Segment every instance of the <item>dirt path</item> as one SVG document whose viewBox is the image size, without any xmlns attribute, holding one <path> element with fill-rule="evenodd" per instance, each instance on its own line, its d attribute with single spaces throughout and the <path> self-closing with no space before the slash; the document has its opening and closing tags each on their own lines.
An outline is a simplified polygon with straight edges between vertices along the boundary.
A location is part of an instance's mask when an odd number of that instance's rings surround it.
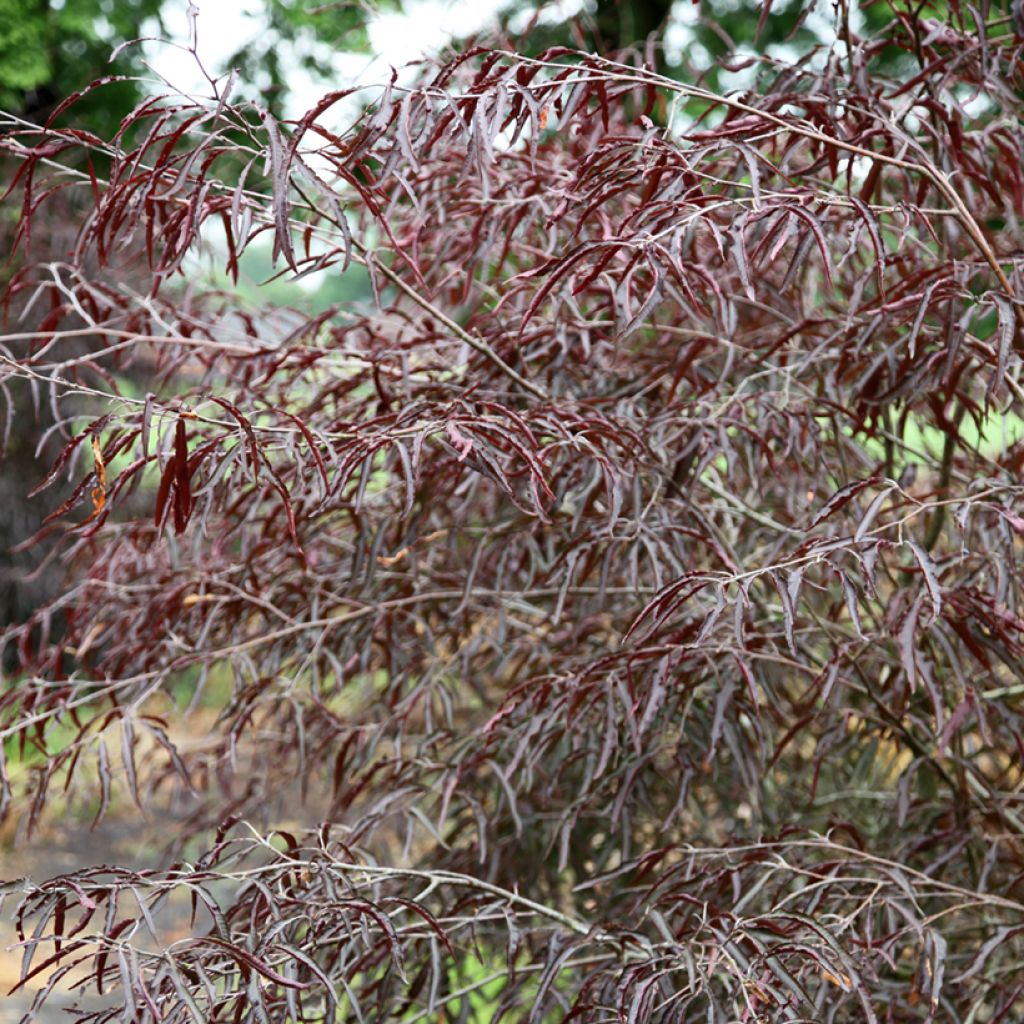
<svg viewBox="0 0 1024 1024">
<path fill-rule="evenodd" d="M 166 823 L 145 822 L 138 818 L 120 819 L 108 818 L 94 830 L 79 821 L 68 821 L 38 833 L 28 842 L 12 848 L 0 845 L 0 880 L 7 881 L 24 877 L 39 881 L 94 865 L 113 864 L 138 869 L 155 866 L 161 846 L 169 840 Z M 0 914 L 0 1024 L 17 1024 L 30 1009 L 35 993 L 45 984 L 46 974 L 40 976 L 12 995 L 7 993 L 19 981 L 23 949 L 17 945 L 14 915 L 20 896 L 15 892 L 7 896 Z M 57 990 L 51 995 L 43 1011 L 28 1019 L 39 1024 L 55 1024 L 72 1019 L 64 1012 L 76 1003 L 75 995 Z M 104 1005 L 94 995 L 80 1004 L 91 1009 Z"/>
</svg>

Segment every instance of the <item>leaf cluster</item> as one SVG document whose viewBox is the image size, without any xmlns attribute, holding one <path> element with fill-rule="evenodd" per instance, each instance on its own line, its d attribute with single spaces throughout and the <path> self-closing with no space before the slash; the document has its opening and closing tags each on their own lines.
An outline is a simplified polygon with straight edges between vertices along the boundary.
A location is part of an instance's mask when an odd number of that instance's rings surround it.
<svg viewBox="0 0 1024 1024">
<path fill-rule="evenodd" d="M 112 140 L 59 126 L 3 141 L 21 160 L 22 236 L 61 189 L 91 195 L 90 212 L 65 262 L 26 266 L 7 289 L 10 308 L 45 311 L 38 331 L 0 338 L 5 388 L 26 387 L 56 408 L 64 449 L 40 488 L 65 487 L 42 531 L 62 534 L 67 591 L 5 637 L 22 664 L 0 696 L 4 759 L 36 756 L 25 786 L 5 785 L 2 810 L 33 828 L 58 788 L 104 812 L 119 796 L 175 816 L 184 838 L 161 871 L 99 867 L 28 886 L 16 912 L 26 950 L 23 983 L 50 976 L 102 997 L 84 1020 L 472 1020 L 679 1022 L 1009 1020 L 1022 1000 L 1022 839 L 1021 382 L 1024 44 L 1005 16 L 897 7 L 871 36 L 845 35 L 790 66 L 764 62 L 755 89 L 729 95 L 664 77 L 643 64 L 562 51 L 473 50 L 378 90 L 352 124 L 340 123 L 341 90 L 292 123 L 219 95 L 143 103 Z M 229 276 L 248 245 L 269 237 L 283 275 L 366 273 L 373 300 L 321 312 L 246 308 L 230 290 L 188 286 L 189 253 L 217 230 Z M 177 900 L 190 904 L 189 938 L 168 941 L 159 911 Z M 144 295 L 118 281 L 119 268 L 143 265 L 152 277 Z M 123 387 L 123 374 L 143 367 L 152 383 L 144 396 Z M 59 416 L 70 397 L 92 401 L 95 415 Z M 893 47 L 914 67 L 891 77 Z"/>
</svg>

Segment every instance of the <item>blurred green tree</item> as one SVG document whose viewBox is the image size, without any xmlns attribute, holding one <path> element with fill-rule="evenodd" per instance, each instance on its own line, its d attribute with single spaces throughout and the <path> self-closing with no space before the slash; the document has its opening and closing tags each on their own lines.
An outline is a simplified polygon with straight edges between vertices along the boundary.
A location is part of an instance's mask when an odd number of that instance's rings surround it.
<svg viewBox="0 0 1024 1024">
<path fill-rule="evenodd" d="M 237 69 L 241 80 L 257 85 L 265 105 L 281 100 L 287 95 L 289 78 L 300 71 L 327 84 L 337 75 L 333 57 L 338 52 L 367 52 L 370 44 L 367 26 L 375 11 L 401 9 L 400 0 L 383 0 L 372 7 L 351 1 L 319 4 L 305 0 L 265 0 L 261 9 L 265 27 L 255 38 L 248 40 L 235 51 L 228 61 L 229 66 Z"/>
<path fill-rule="evenodd" d="M 59 101 L 104 75 L 135 76 L 142 70 L 139 48 L 126 47 L 111 61 L 111 55 L 121 43 L 141 36 L 148 21 L 161 25 L 161 0 L 0 0 L 0 109 L 31 120 L 45 119 Z M 141 82 L 125 81 L 112 84 L 100 94 L 84 97 L 76 107 L 75 122 L 103 136 L 109 136 L 142 95 Z"/>
</svg>

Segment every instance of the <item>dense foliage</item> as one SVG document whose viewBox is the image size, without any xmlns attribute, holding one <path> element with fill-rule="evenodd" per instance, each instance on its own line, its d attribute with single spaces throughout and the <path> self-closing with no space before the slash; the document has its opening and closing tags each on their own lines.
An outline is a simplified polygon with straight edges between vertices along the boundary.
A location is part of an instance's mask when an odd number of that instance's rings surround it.
<svg viewBox="0 0 1024 1024">
<path fill-rule="evenodd" d="M 100 816 L 124 801 L 174 819 L 182 840 L 159 871 L 106 865 L 22 886 L 15 916 L 26 948 L 24 979 L 77 985 L 93 998 L 85 1020 L 294 1021 L 1011 1021 L 1024 1002 L 1024 902 L 1021 423 L 1024 30 L 1018 10 L 873 6 L 870 33 L 840 4 L 835 41 L 786 65 L 777 57 L 749 64 L 744 88 L 724 95 L 659 75 L 639 58 L 473 50 L 375 92 L 352 122 L 341 90 L 292 124 L 218 94 L 143 103 L 110 140 L 70 128 L 8 132 L 2 145 L 21 161 L 22 239 L 64 189 L 90 197 L 90 212 L 64 261 L 25 265 L 7 290 L 8 309 L 41 312 L 39 329 L 2 338 L 3 394 L 22 386 L 55 410 L 65 447 L 40 487 L 65 487 L 41 533 L 61 533 L 66 593 L 6 636 L 21 662 L 0 693 L 4 812 L 31 830 L 57 798 Z M 204 237 L 234 274 L 241 251 L 267 234 L 287 275 L 368 273 L 374 303 L 305 317 L 185 281 Z M 162 916 L 179 901 L 192 905 L 188 937 L 169 941 Z M 147 266 L 148 290 L 125 284 Z"/>
</svg>

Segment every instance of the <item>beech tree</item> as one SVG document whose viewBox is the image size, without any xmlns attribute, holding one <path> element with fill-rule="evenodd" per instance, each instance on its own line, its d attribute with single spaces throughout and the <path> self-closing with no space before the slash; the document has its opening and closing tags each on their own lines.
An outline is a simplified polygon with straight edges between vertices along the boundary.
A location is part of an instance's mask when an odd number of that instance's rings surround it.
<svg viewBox="0 0 1024 1024">
<path fill-rule="evenodd" d="M 0 693 L 2 812 L 27 833 L 59 805 L 92 818 L 131 805 L 171 821 L 178 840 L 158 870 L 103 864 L 6 893 L 25 951 L 21 984 L 80 989 L 83 1021 L 256 1021 L 991 1022 L 1015 1020 L 1024 999 L 1024 904 L 1021 417 L 1024 28 L 1018 8 L 872 4 L 870 35 L 840 3 L 833 41 L 794 58 L 751 61 L 742 88 L 722 93 L 662 76 L 640 57 L 472 48 L 372 90 L 339 89 L 294 122 L 232 99 L 231 79 L 211 81 L 211 96 L 147 99 L 106 139 L 74 127 L 75 94 L 43 129 L 7 131 L 2 148 L 19 162 L 20 242 L 64 191 L 86 197 L 89 211 L 65 260 L 25 264 L 8 287 L 2 394 L 24 387 L 55 413 L 64 451 L 36 485 L 54 496 L 40 535 L 58 536 L 65 593 L 4 636 L 19 662 Z M 245 247 L 269 235 L 281 275 L 368 273 L 373 302 L 317 314 L 253 306 L 192 279 L 191 253 L 208 244 L 234 277 Z M 166 910 L 189 907 L 188 937 L 167 937 Z M 39 328 L 19 334 L 15 313 L 37 314 Z"/>
</svg>

